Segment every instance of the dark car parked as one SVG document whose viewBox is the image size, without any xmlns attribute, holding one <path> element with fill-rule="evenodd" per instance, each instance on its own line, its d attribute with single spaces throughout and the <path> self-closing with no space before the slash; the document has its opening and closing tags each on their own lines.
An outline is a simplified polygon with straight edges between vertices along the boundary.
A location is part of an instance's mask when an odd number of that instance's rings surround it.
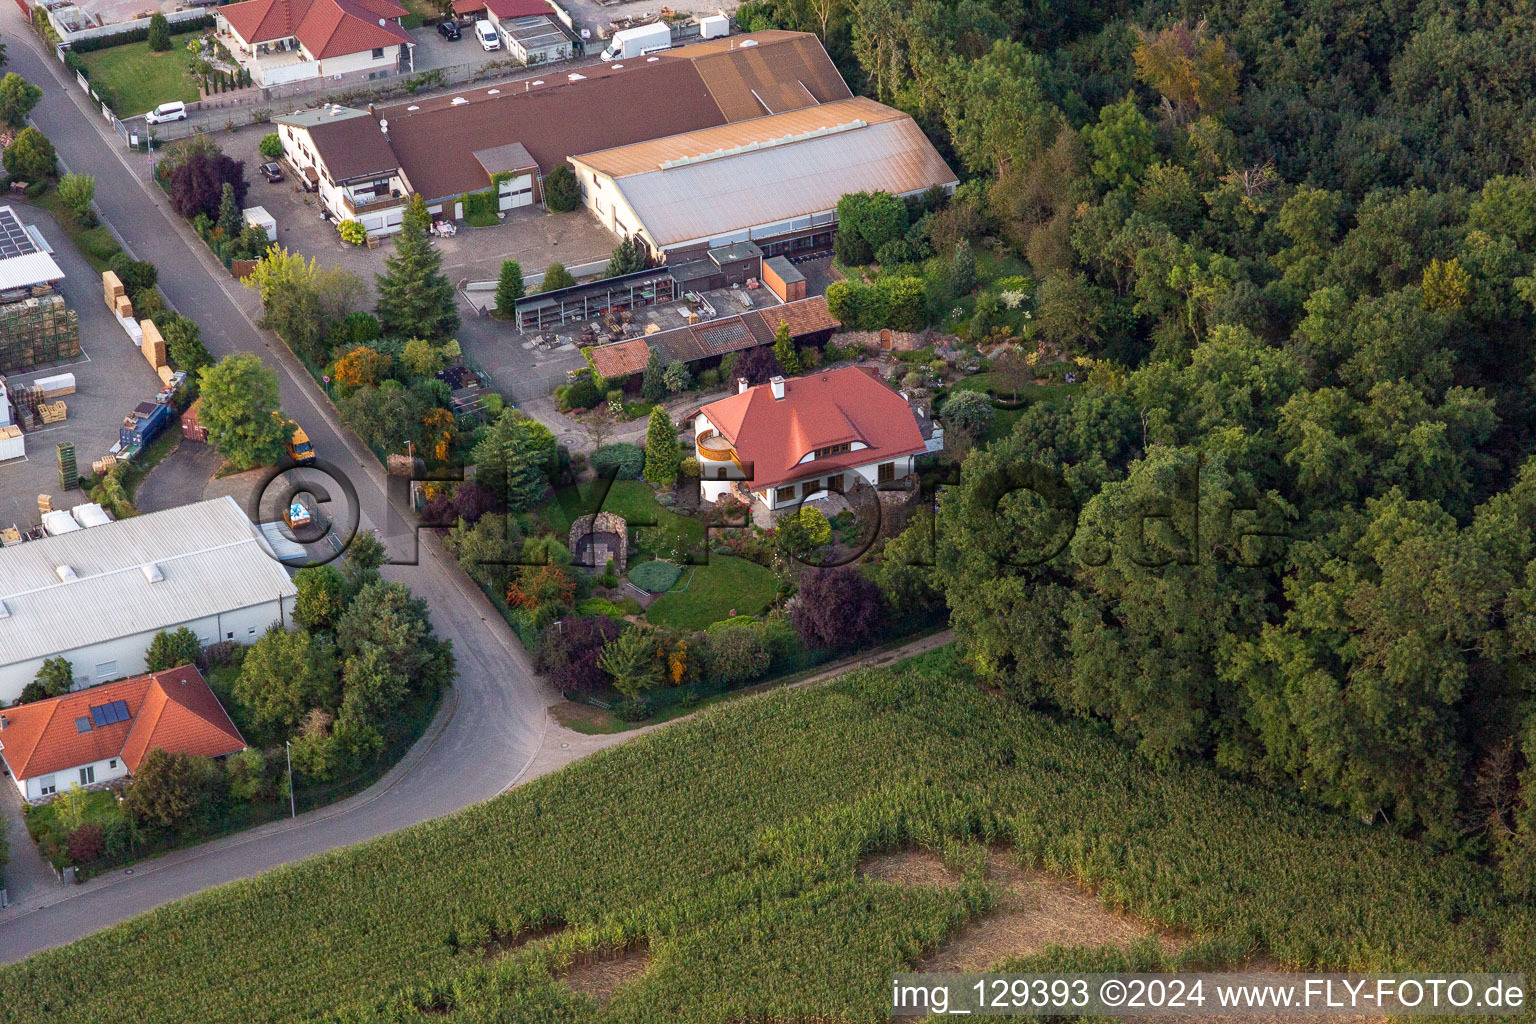
<svg viewBox="0 0 1536 1024">
<path fill-rule="evenodd" d="M 446 20 L 439 23 L 437 27 L 439 34 L 449 41 L 458 41 L 461 37 L 461 32 L 460 27 L 456 21 Z"/>
<path fill-rule="evenodd" d="M 261 165 L 260 171 L 267 180 L 273 183 L 280 182 L 285 178 L 279 165 L 275 162 L 269 162 Z"/>
</svg>

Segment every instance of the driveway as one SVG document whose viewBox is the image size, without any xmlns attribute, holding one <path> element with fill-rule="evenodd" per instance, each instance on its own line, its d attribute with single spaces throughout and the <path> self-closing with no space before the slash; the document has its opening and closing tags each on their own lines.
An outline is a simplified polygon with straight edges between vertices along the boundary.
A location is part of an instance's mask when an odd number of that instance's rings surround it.
<svg viewBox="0 0 1536 1024">
<path fill-rule="evenodd" d="M 0 780 L 0 812 L 4 817 L 4 828 L 10 859 L 3 869 L 3 886 L 11 903 L 61 898 L 67 894 L 51 865 L 43 858 L 27 832 L 22 810 L 23 802 L 11 776 L 7 772 Z"/>
<path fill-rule="evenodd" d="M 72 940 L 185 895 L 454 811 L 502 792 L 523 770 L 546 737 L 546 708 L 559 698 L 531 674 L 528 657 L 503 619 L 427 533 L 418 547 L 412 526 L 390 501 L 384 472 L 364 448 L 341 430 L 325 397 L 282 344 L 254 326 L 258 298 L 232 280 L 159 193 L 146 189 L 126 161 L 134 158 L 104 136 L 99 117 L 82 104 L 82 93 L 65 80 L 63 66 L 45 53 L 13 4 L 0 12 L 0 31 L 8 39 L 8 67 L 44 88 L 33 118 L 50 138 L 67 170 L 95 175 L 101 217 L 119 231 L 136 256 L 159 266 L 161 287 L 174 307 L 195 317 L 215 358 L 239 351 L 258 353 L 278 375 L 284 411 L 300 423 L 338 473 L 350 479 L 358 494 L 363 526 L 378 529 L 396 561 L 384 571 L 427 602 L 436 631 L 452 642 L 460 673 L 445 707 L 426 736 L 388 779 L 346 803 L 316 811 L 280 828 L 251 833 L 137 866 L 135 873 L 111 872 L 75 889 L 64 900 L 26 901 L 0 913 L 0 960 L 8 961 Z"/>
<path fill-rule="evenodd" d="M 201 501 L 209 480 L 224 462 L 223 458 L 212 446 L 200 442 L 183 439 L 173 451 L 168 455 L 141 481 L 134 497 L 135 506 L 143 513 L 153 512 Z"/>
</svg>

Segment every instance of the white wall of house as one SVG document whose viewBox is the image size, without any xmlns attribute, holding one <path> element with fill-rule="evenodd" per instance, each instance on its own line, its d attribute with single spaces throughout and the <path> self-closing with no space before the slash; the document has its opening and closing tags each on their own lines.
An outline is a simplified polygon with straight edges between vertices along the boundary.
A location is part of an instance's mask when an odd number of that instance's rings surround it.
<svg viewBox="0 0 1536 1024">
<path fill-rule="evenodd" d="M 832 491 L 831 485 L 835 477 L 841 476 L 843 490 L 851 488 L 860 480 L 872 486 L 879 486 L 881 465 L 889 465 L 890 480 L 900 480 L 914 471 L 915 455 L 904 455 L 852 467 L 843 467 L 820 476 L 809 476 L 773 488 L 752 490 L 753 497 L 769 509 L 789 507 L 822 498 Z M 702 500 L 715 502 L 731 491 L 737 482 L 745 482 L 749 488 L 752 484 L 735 461 L 718 461 L 698 457 L 696 447 L 695 457 L 700 466 L 700 492 Z M 716 429 L 703 412 L 696 414 L 693 426 L 694 437 Z M 798 465 L 809 467 L 816 460 L 815 453 L 808 453 Z M 863 441 L 851 443 L 850 450 L 860 450 L 868 447 Z"/>
<path fill-rule="evenodd" d="M 71 650 L 55 652 L 46 657 L 66 657 L 74 668 L 75 690 L 124 677 L 142 674 L 147 671 L 146 654 L 154 636 L 159 630 L 106 640 Z M 292 629 L 294 599 L 292 596 L 164 627 L 168 632 L 187 625 L 205 646 L 220 641 L 229 640 L 251 644 L 274 623 L 281 621 Z M 0 666 L 0 702 L 8 704 L 17 699 L 26 685 L 33 681 L 46 656 Z"/>
<path fill-rule="evenodd" d="M 287 157 L 301 174 L 307 168 L 313 168 L 317 176 L 317 187 L 322 206 L 330 213 L 337 223 L 354 218 L 342 201 L 346 187 L 334 182 L 314 147 L 307 129 L 281 123 L 277 129 Z M 409 195 L 409 185 L 398 171 L 389 178 L 389 188 L 399 192 L 402 198 L 398 206 L 369 209 L 356 217 L 370 234 L 385 235 L 397 232 L 401 229 L 406 199 Z"/>
<path fill-rule="evenodd" d="M 834 477 L 841 476 L 843 491 L 852 488 L 859 479 L 872 486 L 879 486 L 881 465 L 889 465 L 891 469 L 891 480 L 900 480 L 913 472 L 914 456 L 908 455 L 880 462 L 840 469 L 823 476 L 809 477 L 768 489 L 753 491 L 754 497 L 770 509 L 786 508 L 821 499 L 832 493 L 831 483 Z"/>
<path fill-rule="evenodd" d="M 129 772 L 120 755 L 90 763 L 23 780 L 13 779 L 21 796 L 29 802 L 47 801 L 66 792 L 73 786 L 78 785 L 82 788 L 99 787 L 110 781 L 127 776 Z"/>
<path fill-rule="evenodd" d="M 321 76 L 342 75 L 366 71 L 393 71 L 398 63 L 402 46 L 408 48 L 408 44 L 400 43 L 370 50 L 363 50 L 315 61 Z"/>
</svg>

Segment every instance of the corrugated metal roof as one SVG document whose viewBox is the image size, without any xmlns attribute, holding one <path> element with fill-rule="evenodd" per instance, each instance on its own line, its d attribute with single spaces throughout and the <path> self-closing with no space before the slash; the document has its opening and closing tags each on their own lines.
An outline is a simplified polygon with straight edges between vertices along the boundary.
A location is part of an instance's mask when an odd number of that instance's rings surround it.
<svg viewBox="0 0 1536 1024">
<path fill-rule="evenodd" d="M 10 615 L 0 620 L 0 665 L 44 657 L 116 638 L 156 630 L 297 593 L 288 573 L 270 554 L 234 498 L 224 497 L 0 549 L 0 595 Z M 150 583 L 145 565 L 159 565 L 163 579 Z M 61 582 L 57 571 L 61 565 L 74 569 L 74 578 Z"/>
<path fill-rule="evenodd" d="M 721 236 L 743 228 L 773 224 L 834 209 L 843 194 L 860 191 L 885 191 L 898 195 L 956 182 L 957 178 L 913 120 L 893 110 L 883 121 L 873 122 L 857 113 L 867 101 L 849 101 L 694 133 L 685 136 L 577 158 L 579 162 L 595 168 L 614 167 L 617 186 L 658 247 Z M 854 125 L 831 133 L 659 168 L 658 164 L 801 134 L 836 125 Z M 639 170 L 642 161 L 649 161 L 649 170 Z"/>
<path fill-rule="evenodd" d="M 64 278 L 65 274 L 49 254 L 36 252 L 7 259 L 0 260 L 0 290 L 28 287 L 38 284 L 56 282 Z"/>
<path fill-rule="evenodd" d="M 872 124 L 907 119 L 906 114 L 867 98 L 860 97 L 831 102 L 808 108 L 695 130 L 599 151 L 584 153 L 572 158 L 587 166 L 615 178 L 658 170 L 668 161 L 693 158 L 752 145 L 762 146 L 777 140 L 790 139 L 813 131 L 861 122 Z"/>
</svg>

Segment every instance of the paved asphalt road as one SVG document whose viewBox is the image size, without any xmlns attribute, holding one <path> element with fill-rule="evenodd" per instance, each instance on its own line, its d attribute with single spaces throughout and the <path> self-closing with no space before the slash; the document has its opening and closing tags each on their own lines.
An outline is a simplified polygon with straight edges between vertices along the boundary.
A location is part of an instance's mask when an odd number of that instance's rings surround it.
<svg viewBox="0 0 1536 1024">
<path fill-rule="evenodd" d="M 119 870 L 38 910 L 32 900 L 0 912 L 0 962 L 14 961 L 40 949 L 62 944 L 190 893 L 442 815 L 498 794 L 524 769 L 538 749 L 555 696 L 534 679 L 518 641 L 491 605 L 449 563 L 439 547 L 423 542 L 420 565 L 389 568 L 385 573 L 428 601 L 436 630 L 452 640 L 460 672 L 455 692 L 426 752 L 414 751 L 412 767 L 342 807 L 312 812 L 290 827 L 143 864 L 130 877 Z M 95 175 L 100 214 L 140 257 L 158 265 L 161 289 L 176 308 L 200 322 L 204 339 L 215 357 L 242 350 L 259 353 L 280 375 L 284 410 L 302 424 L 323 455 L 353 479 L 366 525 L 388 522 L 383 472 L 359 445 L 345 442 L 315 386 L 279 342 L 254 327 L 212 274 L 224 272 L 159 195 L 150 195 L 122 159 L 143 159 L 107 143 L 78 88 L 65 83 L 63 66 L 45 53 L 13 4 L 4 4 L 0 18 L 10 69 L 43 88 L 43 98 L 31 116 L 53 142 L 68 170 Z M 390 536 L 392 551 L 404 548 Z"/>
</svg>

